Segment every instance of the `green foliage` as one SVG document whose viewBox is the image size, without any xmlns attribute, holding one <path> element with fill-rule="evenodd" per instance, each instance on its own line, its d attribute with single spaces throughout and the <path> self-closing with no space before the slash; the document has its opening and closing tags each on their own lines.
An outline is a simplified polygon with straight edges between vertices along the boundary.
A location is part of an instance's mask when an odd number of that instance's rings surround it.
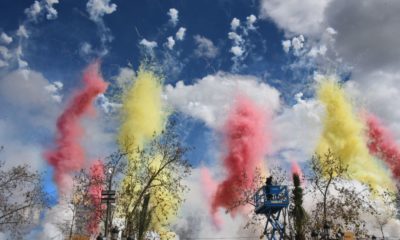
<svg viewBox="0 0 400 240">
<path fill-rule="evenodd" d="M 302 205 L 303 205 L 303 190 L 301 186 L 301 182 L 298 174 L 293 174 L 293 179 L 294 187 L 292 191 L 292 200 L 293 204 L 290 210 L 290 214 L 294 221 L 295 237 L 296 240 L 305 240 L 305 226 L 307 222 L 307 214 Z"/>
</svg>

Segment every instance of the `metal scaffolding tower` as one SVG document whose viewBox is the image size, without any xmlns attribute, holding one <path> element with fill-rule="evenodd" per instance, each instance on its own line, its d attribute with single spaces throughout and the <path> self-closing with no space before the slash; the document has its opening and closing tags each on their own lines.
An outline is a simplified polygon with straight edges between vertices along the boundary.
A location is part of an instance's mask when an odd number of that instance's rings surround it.
<svg viewBox="0 0 400 240">
<path fill-rule="evenodd" d="M 262 214 L 266 216 L 267 220 L 264 232 L 268 240 L 283 240 L 285 232 L 285 224 L 280 221 L 280 218 L 282 211 L 286 210 L 289 204 L 289 197 L 288 190 L 287 186 L 284 186 L 267 184 L 259 189 L 255 195 L 254 194 L 255 212 L 257 214 Z"/>
</svg>

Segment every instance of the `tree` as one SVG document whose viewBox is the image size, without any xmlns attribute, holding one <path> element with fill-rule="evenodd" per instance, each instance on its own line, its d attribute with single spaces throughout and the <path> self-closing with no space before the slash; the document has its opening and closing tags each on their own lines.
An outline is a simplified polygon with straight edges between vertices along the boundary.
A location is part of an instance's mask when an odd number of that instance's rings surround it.
<svg viewBox="0 0 400 240">
<path fill-rule="evenodd" d="M 378 226 L 381 233 L 382 239 L 385 239 L 383 228 L 388 224 L 390 220 L 395 218 L 397 214 L 398 209 L 396 207 L 396 202 L 398 194 L 394 193 L 390 191 L 386 190 L 386 191 L 381 192 L 376 199 L 372 203 L 373 212 L 372 214 L 375 220 L 375 222 Z"/>
<path fill-rule="evenodd" d="M 87 169 L 81 169 L 73 178 L 73 184 L 71 194 L 60 196 L 60 202 L 65 204 L 71 213 L 71 218 L 64 221 L 58 224 L 60 230 L 67 239 L 74 239 L 79 236 L 88 238 L 96 233 L 92 232 L 92 229 L 101 222 L 104 211 L 101 205 L 94 205 L 92 200 L 95 196 L 91 196 L 90 189 L 91 186 L 104 185 L 104 178 L 90 177 L 90 174 Z"/>
<path fill-rule="evenodd" d="M 148 231 L 156 231 L 164 238 L 173 237 L 168 235 L 169 219 L 176 214 L 178 209 L 183 200 L 183 194 L 187 189 L 182 180 L 190 174 L 191 166 L 185 158 L 185 154 L 188 149 L 182 146 L 179 140 L 176 132 L 174 123 L 169 123 L 166 129 L 159 136 L 155 136 L 144 148 L 137 148 L 135 152 L 127 152 L 130 148 L 124 147 L 127 151 L 123 152 L 128 162 L 125 169 L 124 178 L 117 196 L 118 215 L 125 220 L 125 232 L 128 236 L 134 234 L 138 235 L 138 228 L 143 229 L 144 226 L 139 224 L 148 220 L 148 214 L 137 214 L 146 212 L 145 208 L 148 208 L 147 213 L 151 212 L 151 222 L 148 226 Z M 149 205 L 144 204 L 147 198 L 149 198 Z M 138 215 L 141 219 L 137 219 Z"/>
<path fill-rule="evenodd" d="M 323 211 L 322 218 L 322 225 L 317 227 L 321 228 L 327 224 L 327 217 L 328 213 L 327 204 L 328 198 L 331 192 L 330 191 L 336 181 L 342 178 L 346 177 L 348 167 L 329 149 L 328 152 L 321 156 L 317 154 L 313 155 L 311 161 L 311 171 L 310 182 L 315 191 L 322 195 L 322 201 L 317 204 L 322 206 Z"/>
<path fill-rule="evenodd" d="M 25 234 L 29 227 L 30 227 L 38 221 L 40 212 L 48 207 L 48 196 L 44 191 L 41 183 L 42 175 L 37 172 L 30 171 L 28 165 L 19 165 L 6 170 L 5 166 L 5 162 L 0 160 L 0 231 L 7 232 L 16 238 Z M 1 152 L 2 147 L 0 149 Z"/>
<path fill-rule="evenodd" d="M 307 220 L 307 214 L 302 205 L 303 205 L 303 190 L 301 186 L 301 183 L 300 178 L 298 174 L 293 174 L 293 181 L 294 187 L 292 191 L 292 203 L 290 211 L 290 215 L 293 220 L 293 222 L 295 233 L 295 239 L 298 240 L 305 240 L 305 227 Z"/>
<path fill-rule="evenodd" d="M 334 232 L 339 230 L 343 226 L 352 228 L 356 235 L 360 237 L 366 234 L 365 221 L 361 218 L 361 214 L 372 211 L 367 194 L 370 190 L 367 186 L 361 185 L 358 189 L 353 185 L 356 183 L 348 181 L 348 166 L 344 164 L 342 160 L 329 150 L 322 156 L 315 154 L 312 158 L 310 163 L 311 169 L 311 173 L 308 179 L 310 186 L 310 193 L 316 201 L 315 207 L 312 211 L 313 216 L 310 220 L 309 228 L 316 229 L 322 229 L 327 224 Z M 322 198 L 317 198 L 319 194 Z M 308 233 L 312 230 L 308 228 Z"/>
<path fill-rule="evenodd" d="M 134 224 L 138 227 L 137 230 L 137 239 L 139 240 L 143 240 L 148 230 L 149 230 L 152 218 L 153 210 L 149 209 L 150 199 L 150 194 L 146 194 L 143 199 L 143 204 L 140 210 L 139 208 L 135 214 L 135 218 L 137 222 Z"/>
</svg>

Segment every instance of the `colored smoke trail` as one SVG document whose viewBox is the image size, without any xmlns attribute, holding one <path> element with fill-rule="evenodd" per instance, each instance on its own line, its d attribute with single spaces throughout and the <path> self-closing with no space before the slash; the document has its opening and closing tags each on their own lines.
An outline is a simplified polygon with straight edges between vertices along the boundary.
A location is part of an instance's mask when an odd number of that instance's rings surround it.
<svg viewBox="0 0 400 240">
<path fill-rule="evenodd" d="M 94 162 L 90 169 L 90 183 L 88 191 L 89 193 L 92 210 L 90 213 L 90 216 L 87 228 L 90 234 L 95 235 L 99 234 L 99 223 L 101 222 L 103 211 L 101 201 L 101 194 L 104 187 L 105 174 L 104 173 L 104 164 L 99 160 Z"/>
<path fill-rule="evenodd" d="M 167 115 L 164 111 L 163 107 L 161 78 L 152 72 L 141 68 L 134 83 L 125 93 L 123 97 L 123 103 L 121 111 L 121 126 L 119 132 L 118 141 L 122 150 L 132 150 L 138 148 L 136 147 L 142 148 L 144 144 L 152 139 L 156 135 L 160 134 L 164 128 Z M 132 149 L 125 149 L 128 147 Z"/>
<path fill-rule="evenodd" d="M 292 173 L 292 175 L 297 174 L 295 175 L 299 176 L 300 181 L 302 184 L 304 180 L 303 177 L 304 176 L 302 171 L 300 167 L 296 161 L 292 161 L 291 169 Z"/>
<path fill-rule="evenodd" d="M 224 143 L 228 152 L 223 160 L 223 165 L 227 173 L 226 178 L 218 186 L 212 201 L 211 210 L 212 215 L 216 215 L 219 208 L 229 209 L 233 204 L 241 200 L 240 189 L 248 188 L 252 185 L 257 167 L 262 167 L 264 157 L 267 152 L 267 149 L 270 143 L 270 135 L 267 129 L 269 121 L 268 114 L 254 103 L 248 98 L 243 96 L 239 96 L 233 109 L 229 115 L 224 127 Z M 242 177 L 245 173 L 245 178 Z"/>
<path fill-rule="evenodd" d="M 394 177 L 398 180 L 400 180 L 400 149 L 391 133 L 381 122 L 377 117 L 371 114 L 366 114 L 366 120 L 368 128 L 367 131 L 369 140 L 368 142 L 368 146 L 370 153 L 379 158 L 385 161 L 392 173 Z"/>
<path fill-rule="evenodd" d="M 131 165 L 139 158 L 135 157 L 137 148 L 141 149 L 155 137 L 162 133 L 165 128 L 168 113 L 165 111 L 162 99 L 162 79 L 152 71 L 146 70 L 142 67 L 139 71 L 135 81 L 130 88 L 126 90 L 123 99 L 123 103 L 121 111 L 121 125 L 118 138 L 118 142 L 122 150 L 129 152 L 128 160 Z M 150 191 L 150 205 L 155 206 L 162 206 L 164 207 L 154 208 L 153 215 L 159 217 L 153 217 L 150 228 L 157 232 L 162 234 L 163 240 L 170 232 L 164 227 L 171 221 L 178 203 L 173 194 L 162 188 L 157 188 L 157 191 Z M 131 183 L 129 179 L 124 179 L 122 185 L 122 189 L 127 188 Z M 151 165 L 156 166 L 160 163 L 160 159 L 155 158 L 151 160 Z M 136 186 L 130 186 L 129 189 L 141 189 L 140 183 L 134 183 Z M 169 173 L 167 169 L 164 169 L 164 176 L 168 176 L 175 173 Z M 169 179 L 162 179 L 162 181 L 169 181 Z"/>
<path fill-rule="evenodd" d="M 324 127 L 322 135 L 316 151 L 321 156 L 330 149 L 334 153 L 349 167 L 349 173 L 351 178 L 365 184 L 369 184 L 372 188 L 377 189 L 387 188 L 393 190 L 395 189 L 390 176 L 381 164 L 369 154 L 367 146 L 366 140 L 363 134 L 364 126 L 360 120 L 355 115 L 351 104 L 348 100 L 343 90 L 334 79 L 327 79 L 321 82 L 318 91 L 318 96 L 321 102 L 325 104 L 326 109 L 326 113 L 324 121 Z"/>
<path fill-rule="evenodd" d="M 212 202 L 212 198 L 216 191 L 219 184 L 215 182 L 212 177 L 209 169 L 203 166 L 200 170 L 201 183 L 202 189 L 202 193 L 209 205 L 211 206 Z M 219 229 L 220 229 L 223 223 L 223 222 L 219 215 L 215 214 L 211 215 L 214 226 L 215 226 Z"/>
<path fill-rule="evenodd" d="M 49 151 L 44 154 L 47 161 L 54 169 L 54 180 L 58 188 L 59 193 L 66 193 L 72 188 L 72 180 L 71 173 L 78 171 L 84 167 L 85 159 L 85 152 L 80 142 L 84 134 L 84 131 L 81 125 L 81 121 L 84 116 L 89 115 L 94 112 L 93 103 L 98 95 L 105 92 L 108 84 L 105 82 L 99 72 L 100 64 L 97 62 L 88 66 L 83 75 L 83 88 L 75 92 L 75 93 L 65 109 L 57 121 L 57 135 L 55 145 L 56 145 L 55 149 Z"/>
</svg>

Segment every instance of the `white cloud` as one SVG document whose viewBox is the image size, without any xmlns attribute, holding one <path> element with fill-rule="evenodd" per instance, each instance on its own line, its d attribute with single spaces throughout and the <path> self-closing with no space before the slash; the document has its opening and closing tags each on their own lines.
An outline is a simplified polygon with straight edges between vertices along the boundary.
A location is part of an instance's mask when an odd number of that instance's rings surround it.
<svg viewBox="0 0 400 240">
<path fill-rule="evenodd" d="M 9 64 L 5 61 L 0 59 L 0 68 L 7 67 Z"/>
<path fill-rule="evenodd" d="M 300 50 L 303 49 L 304 45 L 305 39 L 303 35 L 298 35 L 300 36 L 294 37 L 290 40 L 290 39 L 282 41 L 282 46 L 285 52 L 287 53 L 291 50 L 289 49 L 293 49 L 296 55 L 298 55 L 300 54 Z"/>
<path fill-rule="evenodd" d="M 400 72 L 392 73 L 383 71 L 361 72 L 353 72 L 351 80 L 346 83 L 346 90 L 357 103 L 380 117 L 396 138 L 399 143 L 400 141 L 400 88 L 399 84 L 400 78 Z"/>
<path fill-rule="evenodd" d="M 3 59 L 7 60 L 11 58 L 12 57 L 10 53 L 9 52 L 8 48 L 4 47 L 5 46 L 0 46 L 0 55 Z"/>
<path fill-rule="evenodd" d="M 194 38 L 197 47 L 195 50 L 195 54 L 197 57 L 214 58 L 218 55 L 219 50 L 218 49 L 213 43 L 211 40 L 205 37 L 197 35 L 195 35 Z"/>
<path fill-rule="evenodd" d="M 122 106 L 120 103 L 117 103 L 110 101 L 110 99 L 103 94 L 100 94 L 97 99 L 97 101 L 99 104 L 101 108 L 106 114 L 115 112 L 118 109 Z"/>
<path fill-rule="evenodd" d="M 58 13 L 56 9 L 52 6 L 59 3 L 59 0 L 45 0 L 45 7 L 47 11 L 46 18 L 49 20 L 53 20 L 57 18 L 58 17 Z"/>
<path fill-rule="evenodd" d="M 153 41 L 148 41 L 148 40 L 144 38 L 138 43 L 143 46 L 148 50 L 151 51 L 156 47 L 158 46 L 157 42 Z"/>
<path fill-rule="evenodd" d="M 131 68 L 127 67 L 123 67 L 119 69 L 119 72 L 117 76 L 113 77 L 119 87 L 123 87 L 128 85 L 128 84 L 132 83 L 136 76 L 135 71 Z"/>
<path fill-rule="evenodd" d="M 112 128 L 116 129 L 118 125 L 118 120 L 119 120 L 116 116 L 121 105 L 111 102 L 108 98 L 103 95 L 99 95 L 97 99 L 96 104 L 98 110 L 95 119 L 91 117 L 86 118 L 82 121 L 83 129 L 85 129 L 85 134 L 82 140 L 82 144 L 85 150 L 88 161 L 93 161 L 99 159 L 104 159 L 111 153 L 115 150 L 115 141 L 116 137 L 115 132 Z M 86 162 L 87 166 L 90 166 L 90 162 Z"/>
<path fill-rule="evenodd" d="M 1 154 L 1 158 L 5 160 L 7 166 L 13 166 L 25 163 L 29 161 L 30 167 L 34 170 L 38 170 L 44 163 L 42 154 L 43 154 L 42 146 L 36 138 L 32 139 L 33 131 L 39 131 L 44 133 L 53 131 L 55 124 L 55 120 L 59 111 L 59 106 L 52 98 L 51 93 L 45 88 L 51 83 L 39 73 L 28 70 L 18 70 L 12 72 L 0 79 L 0 100 L 3 104 L 0 106 L 0 110 L 7 118 L 0 119 L 0 145 L 4 145 L 5 149 Z M 54 86 L 59 86 L 56 82 Z"/>
<path fill-rule="evenodd" d="M 54 82 L 49 84 L 50 85 L 45 86 L 45 88 L 51 95 L 52 99 L 58 103 L 60 103 L 62 99 L 62 95 L 60 93 L 63 87 L 63 83 L 58 81 Z"/>
<path fill-rule="evenodd" d="M 321 120 L 324 113 L 324 108 L 316 99 L 302 100 L 303 93 L 298 93 L 296 96 L 297 103 L 292 106 L 288 106 L 283 109 L 282 113 L 277 116 L 273 121 L 274 136 L 272 152 L 277 153 L 282 157 L 289 162 L 294 161 L 306 161 L 313 154 L 322 129 L 322 122 Z"/>
<path fill-rule="evenodd" d="M 240 35 L 235 32 L 229 32 L 228 34 L 228 38 L 231 40 L 233 40 L 235 45 L 239 45 L 243 43 L 244 41 L 241 35 Z"/>
<path fill-rule="evenodd" d="M 170 9 L 169 9 L 168 13 L 166 14 L 168 14 L 170 18 L 170 22 L 175 26 L 176 26 L 179 20 L 179 11 L 177 9 L 173 8 L 172 8 Z"/>
<path fill-rule="evenodd" d="M 18 58 L 17 60 L 18 64 L 18 66 L 20 69 L 25 68 L 27 68 L 29 66 L 28 62 L 22 59 Z"/>
<path fill-rule="evenodd" d="M 333 35 L 337 34 L 337 31 L 331 27 L 329 27 L 325 30 L 331 35 Z"/>
<path fill-rule="evenodd" d="M 178 110 L 190 116 L 205 122 L 209 127 L 216 128 L 222 124 L 237 94 L 245 94 L 267 110 L 274 112 L 280 108 L 279 92 L 274 88 L 262 82 L 254 76 L 234 75 L 220 72 L 214 75 L 209 75 L 199 80 L 194 85 L 185 85 L 180 81 L 174 87 L 170 85 L 166 86 L 165 93 L 165 97 L 167 102 Z"/>
<path fill-rule="evenodd" d="M 58 17 L 58 13 L 56 9 L 53 6 L 53 4 L 57 4 L 59 3 L 58 0 L 46 0 L 46 1 L 48 5 L 46 6 L 47 10 L 46 18 L 49 20 L 52 20 L 57 18 Z"/>
<path fill-rule="evenodd" d="M 15 53 L 18 66 L 20 69 L 28 67 L 28 62 L 22 59 L 23 55 L 22 46 L 20 45 L 16 48 Z"/>
<path fill-rule="evenodd" d="M 253 15 L 251 15 L 247 17 L 246 18 L 247 28 L 251 30 L 252 30 L 256 29 L 254 25 L 254 24 L 257 20 L 257 17 L 256 16 L 252 14 Z"/>
<path fill-rule="evenodd" d="M 176 39 L 180 41 L 184 40 L 186 31 L 186 28 L 182 27 L 180 27 L 178 31 L 176 33 Z"/>
<path fill-rule="evenodd" d="M 0 36 L 0 39 L 1 43 L 8 45 L 9 44 L 13 41 L 13 38 L 7 35 L 6 33 L 2 32 Z"/>
<path fill-rule="evenodd" d="M 400 9 L 400 1 L 390 0 L 385 4 L 372 0 L 356 0 L 352 1 L 336 0 L 330 4 L 325 13 L 326 25 L 332 28 L 336 31 L 334 47 L 337 52 L 344 62 L 356 68 L 360 71 L 398 71 L 400 64 L 400 49 L 398 46 L 398 40 L 400 37 L 400 31 L 397 30 L 399 26 L 400 16 L 398 13 Z"/>
<path fill-rule="evenodd" d="M 262 18 L 271 19 L 281 28 L 290 33 L 312 35 L 320 32 L 324 21 L 324 12 L 331 0 L 287 0 L 283 1 L 279 0 L 261 0 L 261 7 L 260 14 Z"/>
<path fill-rule="evenodd" d="M 303 35 L 299 35 L 298 37 L 294 37 L 292 40 L 292 46 L 295 51 L 298 51 L 303 48 L 304 44 L 304 39 Z"/>
<path fill-rule="evenodd" d="M 175 41 L 173 37 L 171 36 L 170 35 L 167 39 L 166 46 L 171 50 L 172 50 L 175 44 Z"/>
<path fill-rule="evenodd" d="M 322 45 L 318 47 L 314 46 L 311 48 L 307 55 L 311 57 L 316 57 L 320 55 L 321 56 L 325 55 L 325 54 L 327 51 L 327 47 L 324 45 Z"/>
<path fill-rule="evenodd" d="M 102 17 L 107 14 L 110 14 L 116 11 L 117 7 L 118 6 L 114 3 L 110 4 L 111 0 L 89 0 L 87 3 L 86 7 L 91 19 L 95 22 L 101 21 Z"/>
<path fill-rule="evenodd" d="M 288 53 L 292 45 L 291 44 L 291 40 L 286 40 L 282 41 L 282 46 L 285 52 Z"/>
<path fill-rule="evenodd" d="M 22 38 L 29 38 L 29 35 L 27 30 L 26 29 L 24 25 L 20 25 L 16 33 L 17 35 L 18 36 Z"/>
<path fill-rule="evenodd" d="M 234 56 L 239 57 L 243 55 L 244 53 L 244 49 L 239 46 L 234 46 L 232 47 L 231 47 L 230 51 Z"/>
<path fill-rule="evenodd" d="M 49 20 L 52 20 L 57 18 L 58 14 L 57 10 L 55 9 L 53 5 L 59 3 L 59 0 L 44 0 L 38 1 L 36 0 L 29 8 L 25 9 L 25 13 L 31 21 L 38 22 L 40 17 L 44 14 L 46 14 L 46 18 Z"/>
<path fill-rule="evenodd" d="M 236 31 L 236 30 L 240 25 L 240 20 L 236 18 L 233 18 L 231 22 L 231 29 L 232 31 Z"/>
<path fill-rule="evenodd" d="M 34 2 L 29 8 L 25 9 L 25 13 L 28 17 L 29 18 L 34 21 L 37 21 L 37 18 L 40 13 L 41 13 L 42 9 L 41 4 L 40 5 L 39 1 L 34 1 Z"/>
<path fill-rule="evenodd" d="M 81 45 L 80 50 L 81 55 L 88 55 L 93 52 L 92 45 L 89 43 L 85 42 Z"/>
</svg>

